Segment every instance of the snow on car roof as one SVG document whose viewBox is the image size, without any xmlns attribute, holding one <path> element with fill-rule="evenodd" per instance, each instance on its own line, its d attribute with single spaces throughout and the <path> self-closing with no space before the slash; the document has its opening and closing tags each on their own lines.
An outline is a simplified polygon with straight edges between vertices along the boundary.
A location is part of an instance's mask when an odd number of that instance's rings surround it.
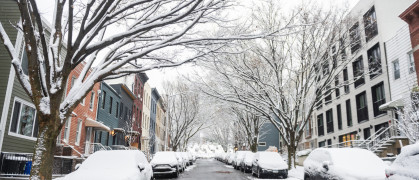
<svg viewBox="0 0 419 180">
<path fill-rule="evenodd" d="M 143 162 L 147 163 L 146 158 L 145 160 L 144 154 L 141 158 L 141 152 L 137 150 L 113 150 L 111 151 L 100 151 L 96 152 L 91 155 L 83 162 L 81 167 L 79 168 L 95 168 L 99 169 L 103 168 L 108 169 L 113 167 L 114 166 L 121 167 L 129 167 L 133 166 L 135 167 L 137 166 L 139 162 Z M 111 162 L 113 166 L 108 166 Z"/>
<path fill-rule="evenodd" d="M 150 163 L 153 164 L 166 164 L 177 163 L 176 155 L 175 152 L 171 151 L 166 151 L 164 152 L 157 152 Z"/>
<path fill-rule="evenodd" d="M 419 179 L 419 170 L 418 172 L 419 166 L 419 141 L 418 143 L 406 146 L 404 146 L 401 150 L 401 154 L 398 155 L 396 159 L 390 167 L 386 170 L 387 174 L 397 174 L 401 175 L 415 179 Z"/>
<path fill-rule="evenodd" d="M 385 177 L 385 171 L 384 171 L 387 166 L 379 157 L 370 151 L 364 149 L 354 148 L 319 148 L 311 152 L 307 159 L 304 163 L 304 166 L 313 166 L 313 161 L 318 163 L 316 164 L 322 166 L 323 161 L 329 161 L 330 165 L 330 173 L 336 174 L 342 177 L 356 177 L 360 178 L 371 177 Z"/>
</svg>

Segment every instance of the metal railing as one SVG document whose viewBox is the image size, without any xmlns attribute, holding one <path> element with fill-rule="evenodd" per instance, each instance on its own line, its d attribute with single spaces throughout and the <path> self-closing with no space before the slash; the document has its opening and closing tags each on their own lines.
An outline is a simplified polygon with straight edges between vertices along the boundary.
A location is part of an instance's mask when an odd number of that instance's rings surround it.
<svg viewBox="0 0 419 180">
<path fill-rule="evenodd" d="M 31 153 L 19 153 L 5 152 L 1 152 L 0 159 L 0 176 L 29 176 L 31 171 L 33 154 Z M 58 156 L 54 156 L 54 160 L 52 170 L 54 175 L 62 175 L 71 173 L 73 169 L 73 164 L 82 162 L 83 159 L 72 157 Z"/>
</svg>

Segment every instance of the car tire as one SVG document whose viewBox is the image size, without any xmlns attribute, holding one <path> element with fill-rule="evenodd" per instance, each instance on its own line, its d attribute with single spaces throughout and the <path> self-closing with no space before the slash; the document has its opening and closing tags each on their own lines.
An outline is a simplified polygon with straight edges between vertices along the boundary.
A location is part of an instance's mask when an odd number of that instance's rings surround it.
<svg viewBox="0 0 419 180">
<path fill-rule="evenodd" d="M 260 175 L 260 170 L 261 169 L 257 168 L 257 178 L 258 178 L 262 177 Z"/>
<path fill-rule="evenodd" d="M 180 177 L 179 176 L 179 171 L 177 169 L 173 176 L 176 178 Z"/>
<path fill-rule="evenodd" d="M 304 175 L 304 180 L 310 180 L 309 174 L 308 176 L 305 172 Z"/>
</svg>

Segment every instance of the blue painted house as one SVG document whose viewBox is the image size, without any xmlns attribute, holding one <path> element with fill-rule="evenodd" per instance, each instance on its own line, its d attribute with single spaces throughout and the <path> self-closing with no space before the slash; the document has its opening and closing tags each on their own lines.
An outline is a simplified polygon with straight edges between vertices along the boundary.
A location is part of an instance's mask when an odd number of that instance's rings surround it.
<svg viewBox="0 0 419 180">
<path fill-rule="evenodd" d="M 104 131 L 97 131 L 95 135 L 95 143 L 100 143 L 105 146 L 118 145 L 125 144 L 122 142 L 118 141 L 115 130 L 116 129 L 120 128 L 119 124 L 118 124 L 120 113 L 119 109 L 121 101 L 121 97 L 119 93 L 118 93 L 110 86 L 106 82 L 101 82 L 100 87 L 100 97 L 98 102 L 97 113 L 97 120 L 110 128 L 112 131 L 111 133 Z"/>
<path fill-rule="evenodd" d="M 275 146 L 279 151 L 280 147 L 280 135 L 278 130 L 271 122 L 267 121 L 262 126 L 260 130 L 259 141 L 258 147 L 258 151 L 263 151 L 267 150 L 270 146 Z"/>
<path fill-rule="evenodd" d="M 150 150 L 153 155 L 155 152 L 156 138 L 155 134 L 156 124 L 156 117 L 157 107 L 157 103 L 160 98 L 160 96 L 156 88 L 152 88 L 151 97 L 150 117 Z"/>
<path fill-rule="evenodd" d="M 116 129 L 120 132 L 115 134 L 116 138 L 120 146 L 121 145 L 129 146 L 129 142 L 127 141 L 126 140 L 126 136 L 128 132 L 132 130 L 132 110 L 134 102 L 136 98 L 135 96 L 129 89 L 125 84 L 111 84 L 113 85 L 109 85 L 121 96 L 121 101 L 119 106 L 119 110 L 118 129 Z"/>
</svg>

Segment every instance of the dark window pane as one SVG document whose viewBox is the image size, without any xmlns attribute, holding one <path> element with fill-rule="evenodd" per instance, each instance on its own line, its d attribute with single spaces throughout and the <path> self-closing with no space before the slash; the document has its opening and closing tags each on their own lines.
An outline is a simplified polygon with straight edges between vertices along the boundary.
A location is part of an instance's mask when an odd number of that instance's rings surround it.
<svg viewBox="0 0 419 180">
<path fill-rule="evenodd" d="M 102 109 L 105 109 L 106 99 L 106 91 L 103 91 L 102 102 Z"/>
<path fill-rule="evenodd" d="M 368 55 L 368 60 L 370 77 L 371 79 L 381 74 L 382 73 L 381 62 L 381 56 L 380 47 L 378 43 L 377 44 L 370 49 L 369 49 L 367 53 Z"/>
<path fill-rule="evenodd" d="M 11 132 L 17 133 L 17 126 L 19 115 L 21 104 L 20 102 L 16 101 L 15 100 L 14 109 L 14 110 L 12 118 L 12 123 L 10 129 Z"/>
<path fill-rule="evenodd" d="M 356 98 L 357 114 L 358 122 L 367 121 L 368 121 L 368 109 L 367 102 L 366 93 L 365 91 L 361 93 L 357 95 L 356 94 Z"/>
<path fill-rule="evenodd" d="M 339 105 L 341 104 L 337 105 L 337 111 L 338 125 L 338 129 L 341 130 L 342 128 L 342 116 L 341 109 L 341 105 Z"/>
<path fill-rule="evenodd" d="M 318 126 L 318 136 L 323 136 L 324 134 L 324 125 L 323 118 L 323 114 L 321 114 L 317 116 Z"/>
<path fill-rule="evenodd" d="M 352 126 L 352 119 L 351 108 L 351 104 L 349 99 L 347 100 L 346 101 L 346 106 L 347 122 L 347 126 Z"/>
<path fill-rule="evenodd" d="M 357 21 L 350 29 L 350 37 L 351 49 L 351 53 L 354 54 L 361 46 L 360 32 L 359 28 L 359 24 Z"/>
<path fill-rule="evenodd" d="M 375 14 L 375 9 L 373 6 L 363 17 L 365 28 L 366 41 L 368 42 L 370 40 L 378 34 L 377 21 L 376 12 Z"/>
<path fill-rule="evenodd" d="M 384 114 L 387 112 L 385 111 L 380 111 L 379 108 L 381 105 L 386 103 L 384 88 L 384 86 L 383 82 L 380 82 L 380 83 L 376 85 L 371 88 L 372 92 L 372 93 L 374 116 L 378 116 L 379 115 Z"/>
<path fill-rule="evenodd" d="M 354 84 L 355 88 L 365 83 L 364 74 L 364 68 L 363 63 L 362 56 L 361 56 L 351 64 L 353 64 L 353 71 L 355 82 Z"/>
<path fill-rule="evenodd" d="M 328 109 L 330 110 L 326 111 L 326 115 L 327 129 L 327 133 L 330 133 L 334 131 L 333 122 L 333 113 L 332 109 Z"/>
</svg>

